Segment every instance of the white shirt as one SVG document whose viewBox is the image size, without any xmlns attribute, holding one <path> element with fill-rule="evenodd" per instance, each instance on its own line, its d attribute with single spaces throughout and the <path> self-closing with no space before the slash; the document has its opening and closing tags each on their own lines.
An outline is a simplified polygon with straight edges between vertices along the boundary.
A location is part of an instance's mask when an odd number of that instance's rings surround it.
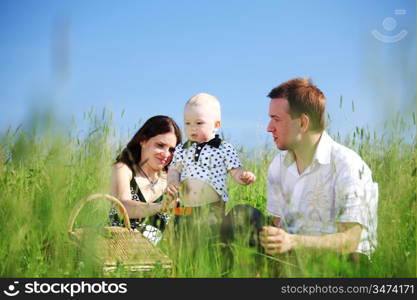
<svg viewBox="0 0 417 300">
<path fill-rule="evenodd" d="M 292 151 L 281 151 L 271 163 L 268 172 L 268 189 L 267 210 L 269 214 L 282 218 L 281 225 L 290 233 L 318 236 L 337 232 L 336 223 L 341 222 L 354 222 L 362 225 L 361 239 L 356 252 L 362 253 L 369 256 L 374 250 L 377 244 L 376 237 L 377 217 L 378 185 L 373 182 L 371 171 L 364 161 L 352 150 L 335 142 L 327 133 L 323 132 L 311 164 L 300 176 Z"/>
<path fill-rule="evenodd" d="M 209 142 L 202 145 L 200 144 L 187 142 L 176 147 L 171 166 L 180 172 L 180 182 L 191 178 L 201 180 L 211 185 L 222 199 L 226 202 L 228 199 L 228 194 L 226 181 L 228 173 L 231 169 L 237 168 L 242 166 L 241 162 L 234 147 L 229 143 L 222 141 L 217 137 Z M 210 143 L 218 138 L 217 143 Z"/>
</svg>

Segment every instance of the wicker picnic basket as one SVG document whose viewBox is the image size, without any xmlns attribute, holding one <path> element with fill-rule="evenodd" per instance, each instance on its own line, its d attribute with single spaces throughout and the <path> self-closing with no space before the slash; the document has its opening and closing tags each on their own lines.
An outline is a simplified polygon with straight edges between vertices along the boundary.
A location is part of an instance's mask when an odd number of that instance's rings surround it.
<svg viewBox="0 0 417 300">
<path fill-rule="evenodd" d="M 71 213 L 68 224 L 68 230 L 71 240 L 74 241 L 81 251 L 85 251 L 86 240 L 91 240 L 92 232 L 85 228 L 73 228 L 77 216 L 86 203 L 96 199 L 105 199 L 113 204 L 118 211 L 120 216 L 123 216 L 124 227 L 112 226 L 104 227 L 100 234 L 93 233 L 95 246 L 93 253 L 94 259 L 103 264 L 103 271 L 108 272 L 115 271 L 117 267 L 122 266 L 126 269 L 133 272 L 149 271 L 153 270 L 157 267 L 164 270 L 171 270 L 172 266 L 172 262 L 161 250 L 157 248 L 139 232 L 131 229 L 128 215 L 126 210 L 120 201 L 115 197 L 105 194 L 93 194 L 78 202 Z"/>
</svg>

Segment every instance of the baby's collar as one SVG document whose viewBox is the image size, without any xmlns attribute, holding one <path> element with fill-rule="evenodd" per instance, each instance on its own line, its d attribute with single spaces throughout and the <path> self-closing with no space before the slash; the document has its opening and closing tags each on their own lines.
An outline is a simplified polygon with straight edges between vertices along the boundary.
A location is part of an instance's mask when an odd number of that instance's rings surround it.
<svg viewBox="0 0 417 300">
<path fill-rule="evenodd" d="M 219 137 L 220 136 L 216 134 L 214 138 L 207 142 L 202 143 L 198 144 L 197 142 L 188 140 L 183 146 L 183 148 L 189 148 L 191 145 L 196 144 L 196 146 L 204 147 L 206 144 L 211 146 L 215 148 L 219 148 L 222 141 Z"/>
</svg>

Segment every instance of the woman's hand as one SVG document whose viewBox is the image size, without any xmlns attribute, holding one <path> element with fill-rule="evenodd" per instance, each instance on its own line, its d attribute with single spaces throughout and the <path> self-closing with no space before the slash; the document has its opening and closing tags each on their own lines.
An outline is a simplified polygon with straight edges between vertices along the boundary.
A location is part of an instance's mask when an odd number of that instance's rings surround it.
<svg viewBox="0 0 417 300">
<path fill-rule="evenodd" d="M 164 199 L 162 203 L 162 210 L 160 211 L 164 212 L 170 209 L 172 209 L 176 207 L 179 201 L 178 196 L 178 188 L 175 184 L 171 184 L 171 185 L 167 187 L 166 192 L 166 197 L 164 197 Z"/>
<path fill-rule="evenodd" d="M 178 193 L 179 188 L 177 184 L 170 184 L 166 189 L 166 191 L 165 191 L 168 196 L 173 198 L 177 198 L 179 193 L 179 191 Z"/>
<path fill-rule="evenodd" d="M 163 200 L 162 205 L 161 212 L 165 212 L 176 207 L 179 202 L 179 200 L 177 199 L 175 199 L 168 197 Z"/>
</svg>

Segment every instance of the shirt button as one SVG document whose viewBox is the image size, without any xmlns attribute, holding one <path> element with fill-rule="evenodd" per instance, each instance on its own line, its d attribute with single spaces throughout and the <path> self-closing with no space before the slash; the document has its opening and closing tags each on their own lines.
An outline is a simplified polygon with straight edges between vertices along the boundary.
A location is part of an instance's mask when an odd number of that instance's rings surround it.
<svg viewBox="0 0 417 300">
<path fill-rule="evenodd" d="M 200 146 L 196 149 L 200 150 L 202 148 Z"/>
</svg>

